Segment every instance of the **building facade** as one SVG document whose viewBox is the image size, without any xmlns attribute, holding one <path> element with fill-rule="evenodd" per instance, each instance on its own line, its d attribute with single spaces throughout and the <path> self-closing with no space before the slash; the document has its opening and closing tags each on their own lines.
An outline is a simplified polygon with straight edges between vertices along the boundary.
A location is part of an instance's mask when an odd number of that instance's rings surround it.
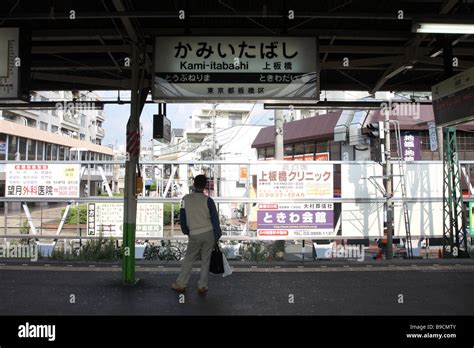
<svg viewBox="0 0 474 348">
<path fill-rule="evenodd" d="M 102 126 L 105 118 L 103 111 L 92 108 L 94 101 L 98 101 L 99 97 L 93 93 L 76 91 L 78 92 L 37 92 L 32 94 L 32 101 L 59 101 L 54 108 L 42 110 L 38 109 L 22 110 L 15 109 L 9 110 L 0 110 L 0 160 L 33 162 L 38 161 L 72 161 L 76 160 L 91 161 L 101 161 L 112 160 L 113 152 L 111 148 L 101 145 L 105 132 Z M 97 195 L 101 189 L 101 184 L 104 179 L 101 171 L 94 165 L 90 165 L 81 184 L 81 195 Z M 5 166 L 0 163 L 0 196 L 5 196 Z M 112 178 L 112 168 L 106 165 L 102 168 L 107 180 Z M 60 100 L 74 100 L 81 101 L 75 107 Z"/>
</svg>

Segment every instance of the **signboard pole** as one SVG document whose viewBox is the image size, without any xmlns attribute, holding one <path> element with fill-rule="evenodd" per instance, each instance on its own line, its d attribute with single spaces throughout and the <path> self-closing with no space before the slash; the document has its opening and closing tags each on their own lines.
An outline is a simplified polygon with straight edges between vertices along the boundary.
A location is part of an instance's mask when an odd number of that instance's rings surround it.
<svg viewBox="0 0 474 348">
<path fill-rule="evenodd" d="M 392 191 L 392 178 L 391 156 L 390 123 L 390 118 L 389 120 L 390 111 L 385 111 L 385 144 L 386 158 L 385 165 L 386 187 L 386 212 L 387 240 L 386 259 L 392 259 L 393 255 L 393 246 L 392 242 L 393 226 L 393 203 L 391 199 L 393 194 Z"/>
</svg>

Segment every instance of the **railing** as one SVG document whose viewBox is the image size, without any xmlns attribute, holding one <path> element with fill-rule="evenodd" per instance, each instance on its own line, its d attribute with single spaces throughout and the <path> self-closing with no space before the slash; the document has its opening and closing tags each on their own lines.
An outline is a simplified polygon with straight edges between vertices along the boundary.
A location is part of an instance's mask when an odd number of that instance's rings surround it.
<svg viewBox="0 0 474 348">
<path fill-rule="evenodd" d="M 161 155 L 165 155 L 174 153 L 192 151 L 196 149 L 200 144 L 198 143 L 182 143 L 180 144 L 172 145 L 168 147 L 162 148 L 156 151 L 157 156 Z"/>
<path fill-rule="evenodd" d="M 137 231 L 137 240 L 183 240 L 188 237 L 182 235 L 176 220 L 177 206 L 183 195 L 187 193 L 190 180 L 186 175 L 191 171 L 194 175 L 205 171 L 208 177 L 214 178 L 210 184 L 210 193 L 219 208 L 224 240 L 324 239 L 325 240 L 378 238 L 383 236 L 383 216 L 377 233 L 362 229 L 356 233 L 350 230 L 347 220 L 340 218 L 345 214 L 351 218 L 356 228 L 371 216 L 380 222 L 380 214 L 384 214 L 382 207 L 387 198 L 369 183 L 369 174 L 375 174 L 379 171 L 380 165 L 370 161 L 262 161 L 245 163 L 220 161 L 142 161 L 141 166 L 157 166 L 170 165 L 186 176 L 175 179 L 173 174 L 155 179 L 159 184 L 156 191 L 147 192 L 137 197 L 138 205 L 149 207 L 158 207 L 156 211 L 169 211 L 168 221 L 163 222 L 159 231 L 150 230 L 148 235 L 142 231 Z M 83 226 L 78 226 L 85 221 L 77 221 L 75 229 L 70 224 L 66 230 L 57 232 L 44 226 L 48 224 L 60 225 L 62 208 L 94 203 L 106 207 L 105 203 L 123 203 L 124 197 L 42 197 L 41 199 L 25 197 L 0 197 L 4 205 L 1 237 L 11 239 L 28 238 L 49 240 L 66 239 L 97 239 L 101 233 L 108 239 L 112 234 L 103 233 L 105 224 L 101 225 L 102 232 L 85 231 Z M 266 237 L 258 232 L 273 229 L 272 227 L 264 228 L 265 223 L 275 218 L 277 213 L 296 211 L 306 204 L 328 205 L 322 210 L 332 216 L 329 227 L 321 225 L 321 234 L 312 226 L 308 226 L 309 234 L 289 235 L 284 238 L 277 236 Z M 310 181 L 300 175 L 302 171 L 313 178 L 318 177 L 320 168 L 326 168 L 325 172 L 331 172 L 332 190 L 330 194 L 326 191 L 318 196 L 301 197 L 291 196 L 293 192 L 287 189 L 288 197 L 280 197 L 262 196 L 267 183 L 261 180 L 268 178 L 269 182 L 285 171 L 300 182 Z M 404 201 L 408 203 L 439 204 L 442 200 L 442 194 L 416 196 L 416 192 L 405 199 L 395 193 L 391 200 L 396 204 Z M 98 172 L 98 165 L 109 166 L 124 165 L 124 161 L 70 161 L 65 164 L 81 164 L 83 168 L 89 167 L 91 171 Z M 47 210 L 44 206 L 32 207 L 32 212 L 20 211 L 12 212 L 11 206 L 19 203 L 39 203 L 43 204 L 56 203 L 56 207 Z M 436 174 L 426 166 L 423 174 L 412 171 L 412 175 L 418 175 L 419 182 L 436 183 L 431 176 L 435 174 L 442 176 L 442 171 Z M 423 165 L 441 165 L 441 161 L 418 161 L 409 163 L 406 166 Z M 461 166 L 469 173 L 474 161 L 460 161 Z M 333 188 L 339 184 L 334 177 L 335 172 L 341 175 L 339 192 Z M 318 208 L 304 208 L 315 216 L 319 212 Z M 463 200 L 469 202 L 474 201 L 473 192 Z M 51 163 L 65 163 L 57 161 L 38 161 L 34 164 Z M 252 176 L 256 176 L 261 181 L 254 187 Z M 122 237 L 121 233 L 116 233 L 112 236 L 119 241 Z M 282 207 L 280 211 L 269 206 L 276 204 Z M 290 222 L 285 222 L 288 230 L 292 230 Z M 344 207 L 355 207 L 354 210 L 344 210 Z M 7 162 L 0 160 L 0 168 Z M 413 236 L 421 235 L 414 230 Z M 336 215 L 336 206 L 341 212 Z M 36 235 L 30 232 L 37 228 Z M 305 230 L 304 224 L 298 230 Z M 360 170 L 368 174 L 360 175 Z M 92 211 L 89 204 L 88 215 Z M 212 187 L 218 187 L 217 193 Z M 299 219 L 304 218 L 301 212 Z M 307 186 L 314 190 L 314 186 Z"/>
</svg>

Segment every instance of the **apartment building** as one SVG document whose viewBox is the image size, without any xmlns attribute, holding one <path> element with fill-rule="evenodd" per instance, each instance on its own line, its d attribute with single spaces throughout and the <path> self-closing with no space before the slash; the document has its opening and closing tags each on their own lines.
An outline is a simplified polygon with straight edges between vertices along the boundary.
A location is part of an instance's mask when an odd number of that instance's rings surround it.
<svg viewBox="0 0 474 348">
<path fill-rule="evenodd" d="M 113 156 L 112 148 L 101 145 L 105 134 L 103 127 L 105 116 L 103 111 L 92 108 L 94 102 L 99 100 L 99 96 L 95 93 L 84 91 L 62 91 L 60 92 L 33 92 L 31 101 L 58 101 L 54 108 L 44 109 L 22 109 L 0 110 L 0 160 L 13 161 L 50 161 L 89 160 L 96 161 L 111 160 Z M 81 185 L 81 195 L 94 195 L 98 193 L 104 179 L 101 171 L 91 164 Z M 0 196 L 5 196 L 5 165 L 0 164 Z M 112 170 L 109 166 L 102 166 L 107 180 L 111 178 Z M 72 103 L 66 102 L 74 99 L 79 102 L 74 107 Z"/>
</svg>

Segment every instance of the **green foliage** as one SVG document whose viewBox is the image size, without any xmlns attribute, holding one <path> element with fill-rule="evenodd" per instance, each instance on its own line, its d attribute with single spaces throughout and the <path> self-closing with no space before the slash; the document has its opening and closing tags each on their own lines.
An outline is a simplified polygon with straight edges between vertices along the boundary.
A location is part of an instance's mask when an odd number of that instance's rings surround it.
<svg viewBox="0 0 474 348">
<path fill-rule="evenodd" d="M 30 232 L 30 227 L 28 221 L 29 220 L 25 220 L 19 230 L 20 232 L 20 234 L 29 234 Z M 28 244 L 29 242 L 30 241 L 26 238 L 21 238 L 19 242 L 21 244 Z"/>
<path fill-rule="evenodd" d="M 113 197 L 122 197 L 124 196 L 123 193 L 118 192 L 114 192 L 112 193 Z M 108 197 L 108 193 L 105 191 L 104 191 L 100 193 L 100 196 L 103 196 Z"/>
<path fill-rule="evenodd" d="M 88 240 L 86 244 L 81 248 L 79 253 L 78 258 L 86 260 L 112 260 L 117 258 L 116 252 L 115 241 L 111 239 L 104 240 L 106 239 L 99 238 L 94 240 Z"/>
<path fill-rule="evenodd" d="M 87 222 L 87 206 L 85 205 L 81 205 L 78 207 L 71 207 L 69 211 L 69 213 L 66 219 L 65 224 L 77 224 L 78 216 L 78 210 L 79 212 L 79 224 L 86 224 Z M 63 215 L 65 210 L 65 209 L 61 209 L 61 219 Z"/>
<path fill-rule="evenodd" d="M 165 202 L 164 207 L 164 212 L 163 225 L 170 225 L 171 223 L 171 204 L 166 204 Z M 174 203 L 174 214 L 173 214 L 175 222 L 178 218 L 179 220 L 179 211 L 180 207 L 179 203 Z"/>
<path fill-rule="evenodd" d="M 77 249 L 73 251 L 69 249 L 59 248 L 55 248 L 51 255 L 51 259 L 63 260 L 67 259 L 74 260 L 87 260 L 91 261 L 100 260 L 116 260 L 121 258 L 121 254 L 119 249 L 115 246 L 115 240 L 111 239 L 107 239 L 99 238 L 100 239 L 89 240 L 84 243 L 82 247 Z"/>
<path fill-rule="evenodd" d="M 272 261 L 283 260 L 284 256 L 284 243 L 283 246 L 283 253 L 281 249 L 281 243 L 276 242 L 243 242 L 241 254 L 244 261 Z"/>
<path fill-rule="evenodd" d="M 152 182 L 150 186 L 150 191 L 156 191 L 157 189 L 157 184 L 156 182 Z"/>
</svg>

